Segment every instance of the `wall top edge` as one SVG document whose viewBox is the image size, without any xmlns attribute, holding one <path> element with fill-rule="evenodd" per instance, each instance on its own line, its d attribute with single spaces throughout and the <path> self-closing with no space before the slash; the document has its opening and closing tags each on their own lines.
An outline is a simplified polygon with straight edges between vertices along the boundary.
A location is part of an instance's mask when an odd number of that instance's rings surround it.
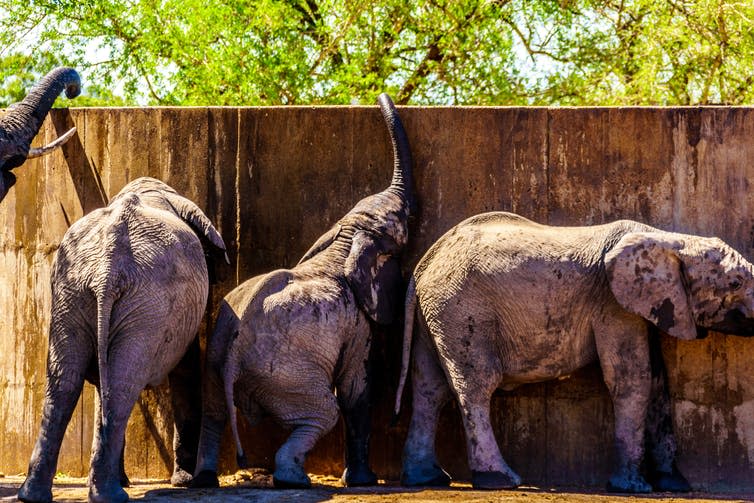
<svg viewBox="0 0 754 503">
<path fill-rule="evenodd" d="M 641 105 L 621 106 L 505 106 L 493 105 L 488 106 L 472 105 L 455 106 L 439 105 L 397 105 L 397 109 L 418 110 L 440 110 L 444 111 L 457 109 L 464 110 L 545 110 L 550 111 L 573 110 L 593 110 L 597 111 L 612 110 L 641 110 L 666 112 L 676 110 L 680 111 L 699 110 L 743 110 L 747 111 L 754 109 L 754 105 L 706 105 L 684 106 L 645 106 Z M 116 107 L 59 107 L 52 110 L 69 110 L 79 112 L 87 110 L 99 111 L 138 110 L 279 110 L 287 109 L 292 110 L 344 110 L 375 109 L 379 107 L 375 105 L 285 105 L 263 106 L 138 106 Z M 4 113 L 6 109 L 0 108 L 0 112 Z"/>
</svg>

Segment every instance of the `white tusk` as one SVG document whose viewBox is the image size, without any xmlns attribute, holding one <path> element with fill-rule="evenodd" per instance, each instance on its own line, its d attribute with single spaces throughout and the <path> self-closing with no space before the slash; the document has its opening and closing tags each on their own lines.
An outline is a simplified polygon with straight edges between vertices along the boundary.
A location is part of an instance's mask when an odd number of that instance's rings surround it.
<svg viewBox="0 0 754 503">
<path fill-rule="evenodd" d="M 45 146 L 37 148 L 31 148 L 28 153 L 27 158 L 28 159 L 39 157 L 45 155 L 49 153 L 56 148 L 60 147 L 62 145 L 72 137 L 76 131 L 75 126 L 68 131 L 64 134 L 52 142 Z"/>
</svg>

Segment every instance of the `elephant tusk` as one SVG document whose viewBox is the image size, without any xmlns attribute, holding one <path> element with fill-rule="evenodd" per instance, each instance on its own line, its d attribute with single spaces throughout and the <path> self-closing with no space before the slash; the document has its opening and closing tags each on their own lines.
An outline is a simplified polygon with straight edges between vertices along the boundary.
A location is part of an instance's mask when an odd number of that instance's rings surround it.
<svg viewBox="0 0 754 503">
<path fill-rule="evenodd" d="M 231 263 L 228 256 L 227 252 L 225 252 L 224 255 L 225 260 L 228 265 L 232 264 Z"/>
<path fill-rule="evenodd" d="M 28 152 L 27 159 L 39 157 L 45 155 L 49 153 L 53 150 L 59 147 L 69 140 L 73 136 L 76 131 L 75 126 L 68 131 L 64 134 L 52 142 L 42 147 L 29 149 L 29 154 Z"/>
</svg>

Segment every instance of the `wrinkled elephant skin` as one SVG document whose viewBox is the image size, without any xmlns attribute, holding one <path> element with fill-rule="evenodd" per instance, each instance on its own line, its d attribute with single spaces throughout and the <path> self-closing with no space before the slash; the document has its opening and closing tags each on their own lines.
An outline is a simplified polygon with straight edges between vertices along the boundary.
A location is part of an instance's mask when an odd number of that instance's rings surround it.
<svg viewBox="0 0 754 503">
<path fill-rule="evenodd" d="M 310 487 L 310 481 L 304 470 L 305 457 L 315 443 L 335 425 L 340 409 L 343 413 L 346 433 L 346 467 L 342 478 L 348 486 L 376 484 L 376 477 L 368 465 L 369 399 L 368 364 L 371 340 L 370 323 L 391 323 L 404 293 L 399 257 L 408 240 L 408 214 L 417 209 L 412 189 L 412 162 L 406 135 L 391 99 L 383 94 L 378 101 L 393 144 L 394 166 L 392 183 L 386 190 L 363 199 L 315 243 L 294 268 L 278 270 L 247 280 L 226 297 L 207 351 L 202 426 L 194 487 L 215 486 L 220 436 L 229 415 L 239 462 L 243 468 L 246 463 L 236 424 L 236 407 L 253 422 L 265 411 L 293 432 L 276 454 L 273 480 L 276 487 Z"/>
<path fill-rule="evenodd" d="M 225 246 L 218 232 L 197 206 L 160 181 L 141 177 L 125 186 L 107 207 L 93 211 L 72 225 L 63 238 L 54 261 L 52 276 L 52 307 L 45 397 L 40 432 L 30 460 L 28 475 L 19 492 L 19 499 L 26 501 L 49 501 L 61 442 L 86 378 L 96 384 L 98 396 L 89 483 L 89 501 L 115 502 L 127 500 L 127 495 L 121 486 L 120 467 L 126 423 L 140 392 L 148 385 L 158 385 L 167 377 L 174 381 L 172 371 L 183 357 L 194 340 L 207 302 L 208 280 L 205 251 L 225 251 Z"/>
<path fill-rule="evenodd" d="M 519 385 L 563 377 L 592 362 L 599 361 L 614 406 L 617 465 L 608 485 L 609 490 L 640 493 L 655 490 L 689 491 L 689 485 L 675 466 L 676 443 L 673 434 L 665 371 L 659 347 L 658 330 L 684 340 L 696 339 L 698 327 L 743 335 L 754 334 L 754 276 L 752 265 L 721 240 L 661 231 L 639 223 L 625 220 L 591 227 L 548 227 L 510 213 L 496 212 L 475 216 L 457 225 L 440 238 L 417 264 L 407 291 L 402 376 L 395 409 L 400 408 L 400 393 L 408 373 L 413 331 L 413 412 L 404 452 L 402 481 L 406 485 L 446 485 L 450 479 L 436 460 L 434 441 L 440 408 L 452 396 L 456 398 L 462 414 L 473 486 L 492 489 L 516 487 L 522 480 L 503 460 L 490 423 L 490 399 L 496 388 L 511 389 Z"/>
</svg>

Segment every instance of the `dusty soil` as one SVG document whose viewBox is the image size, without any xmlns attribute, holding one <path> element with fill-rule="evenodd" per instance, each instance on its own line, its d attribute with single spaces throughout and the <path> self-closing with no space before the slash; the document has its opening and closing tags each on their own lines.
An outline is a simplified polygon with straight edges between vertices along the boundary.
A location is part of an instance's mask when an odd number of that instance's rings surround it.
<svg viewBox="0 0 754 503">
<path fill-rule="evenodd" d="M 313 487 L 308 490 L 273 490 L 269 473 L 262 471 L 241 471 L 234 475 L 221 478 L 221 489 L 190 490 L 174 488 L 165 480 L 135 480 L 127 491 L 133 501 L 172 503 L 182 501 L 205 503 L 216 502 L 239 503 L 253 502 L 258 503 L 288 502 L 312 503 L 328 501 L 377 503 L 400 502 L 457 502 L 556 503 L 618 502 L 633 503 L 672 503 L 692 501 L 696 503 L 721 502 L 754 502 L 754 494 L 725 494 L 691 493 L 684 495 L 656 494 L 643 497 L 609 494 L 589 489 L 523 487 L 509 491 L 473 491 L 468 484 L 454 483 L 449 489 L 406 489 L 392 483 L 381 482 L 378 487 L 357 489 L 344 488 L 336 478 L 312 475 Z M 87 501 L 86 479 L 62 477 L 56 478 L 53 493 L 56 502 Z M 21 476 L 0 477 L 0 501 L 15 501 L 18 488 L 24 480 Z"/>
</svg>

